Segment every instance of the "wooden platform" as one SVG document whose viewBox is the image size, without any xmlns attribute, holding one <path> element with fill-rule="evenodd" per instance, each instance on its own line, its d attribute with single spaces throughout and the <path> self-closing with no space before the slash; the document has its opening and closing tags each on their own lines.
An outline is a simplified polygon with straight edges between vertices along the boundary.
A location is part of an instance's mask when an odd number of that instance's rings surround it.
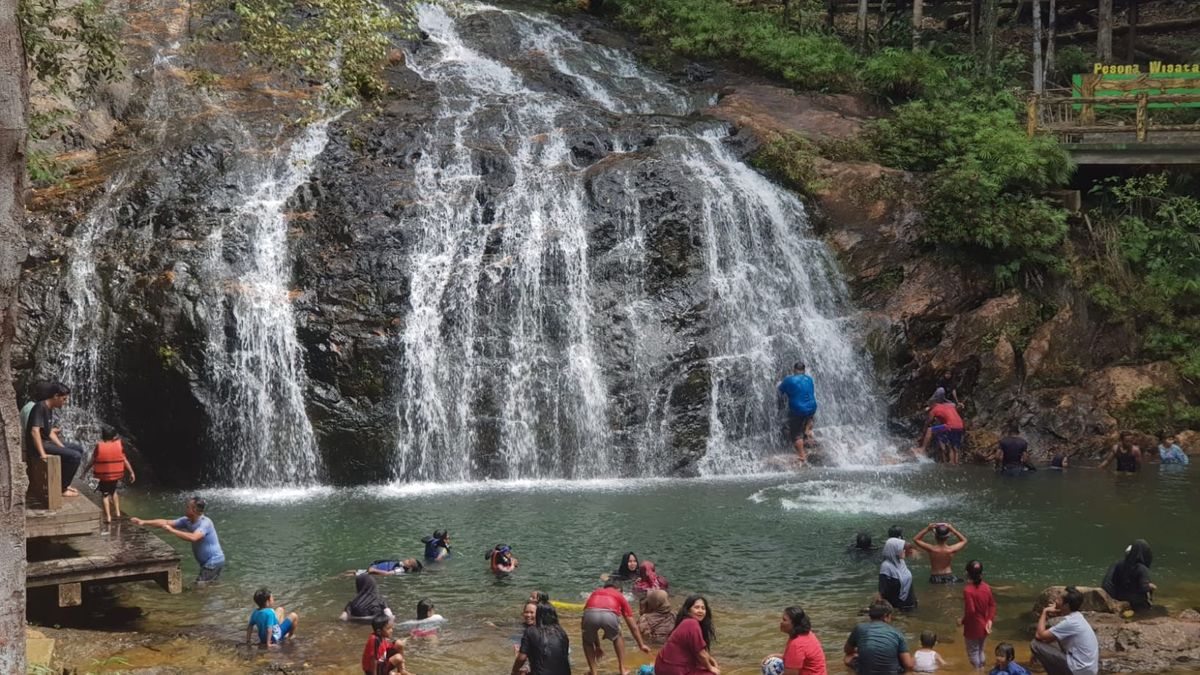
<svg viewBox="0 0 1200 675">
<path fill-rule="evenodd" d="M 169 593 L 179 593 L 182 589 L 179 553 L 144 527 L 135 526 L 127 520 L 115 522 L 107 528 L 108 534 L 96 533 L 64 538 L 53 538 L 27 541 L 27 588 L 58 586 L 59 606 L 74 606 L 82 603 L 82 584 L 90 582 L 111 583 L 145 580 L 153 580 Z M 67 501 L 83 501 L 99 509 L 84 496 Z"/>
<path fill-rule="evenodd" d="M 84 494 L 76 497 L 62 498 L 61 507 L 56 510 L 44 509 L 26 509 L 26 520 L 27 538 L 66 536 L 100 533 L 102 513 L 101 508 L 94 503 Z"/>
</svg>

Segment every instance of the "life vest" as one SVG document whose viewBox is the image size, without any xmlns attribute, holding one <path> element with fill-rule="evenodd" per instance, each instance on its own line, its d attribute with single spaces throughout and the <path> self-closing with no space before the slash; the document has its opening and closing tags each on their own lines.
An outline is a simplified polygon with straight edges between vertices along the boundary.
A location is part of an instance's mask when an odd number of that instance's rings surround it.
<svg viewBox="0 0 1200 675">
<path fill-rule="evenodd" d="M 94 465 L 94 474 L 98 481 L 111 481 L 120 480 L 125 472 L 125 459 L 121 439 L 115 439 L 111 441 L 101 441 L 97 443 Z"/>
</svg>

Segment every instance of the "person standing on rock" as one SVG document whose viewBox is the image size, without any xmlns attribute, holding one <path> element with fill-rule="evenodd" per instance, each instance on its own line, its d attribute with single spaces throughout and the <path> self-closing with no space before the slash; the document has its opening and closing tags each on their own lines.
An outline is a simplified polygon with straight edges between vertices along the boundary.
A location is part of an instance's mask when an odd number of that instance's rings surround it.
<svg viewBox="0 0 1200 675">
<path fill-rule="evenodd" d="M 132 523 L 139 526 L 158 527 L 192 544 L 193 554 L 200 566 L 200 571 L 196 581 L 199 586 L 217 580 L 225 564 L 225 557 L 221 548 L 214 523 L 204 514 L 207 502 L 199 496 L 193 496 L 188 500 L 184 516 L 172 521 L 164 519 L 144 520 L 137 518 L 131 518 Z"/>
<path fill-rule="evenodd" d="M 778 392 L 787 398 L 789 418 L 789 434 L 800 462 L 806 462 L 805 439 L 811 439 L 813 420 L 818 407 L 815 395 L 813 378 L 806 373 L 806 364 L 802 361 L 797 361 L 793 367 L 793 373 L 782 380 L 777 387 Z"/>
<path fill-rule="evenodd" d="M 1083 603 L 1083 595 L 1075 586 L 1068 586 L 1055 603 L 1042 608 L 1031 649 L 1034 658 L 1041 663 L 1048 675 L 1098 675 L 1100 662 L 1098 641 L 1094 631 L 1079 611 Z M 1047 621 L 1052 615 L 1065 617 L 1052 627 L 1047 627 Z"/>
<path fill-rule="evenodd" d="M 31 456 L 35 453 L 41 461 L 45 461 L 50 454 L 61 457 L 61 489 L 64 497 L 77 497 L 80 493 L 70 485 L 82 462 L 84 451 L 83 447 L 76 443 L 67 443 L 60 438 L 57 418 L 55 411 L 66 405 L 70 394 L 70 389 L 60 382 L 56 382 L 40 392 L 48 397 L 37 402 L 31 408 L 25 424 L 26 447 Z"/>
<path fill-rule="evenodd" d="M 963 442 L 965 425 L 955 405 L 947 400 L 944 390 L 939 388 L 931 398 L 926 427 L 919 449 L 919 454 L 926 454 L 931 440 L 936 439 L 939 448 L 938 457 L 943 461 L 947 461 L 951 464 L 958 464 L 959 451 Z"/>
</svg>

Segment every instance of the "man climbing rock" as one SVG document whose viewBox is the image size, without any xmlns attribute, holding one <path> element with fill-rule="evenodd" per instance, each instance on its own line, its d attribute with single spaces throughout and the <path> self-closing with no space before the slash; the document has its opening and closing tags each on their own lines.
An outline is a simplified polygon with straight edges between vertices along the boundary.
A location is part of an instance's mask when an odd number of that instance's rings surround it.
<svg viewBox="0 0 1200 675">
<path fill-rule="evenodd" d="M 793 367 L 793 373 L 782 380 L 778 386 L 778 392 L 787 397 L 789 418 L 789 435 L 792 440 L 800 463 L 806 462 L 805 439 L 811 439 L 813 419 L 817 409 L 813 378 L 806 373 L 806 364 L 798 360 Z"/>
</svg>

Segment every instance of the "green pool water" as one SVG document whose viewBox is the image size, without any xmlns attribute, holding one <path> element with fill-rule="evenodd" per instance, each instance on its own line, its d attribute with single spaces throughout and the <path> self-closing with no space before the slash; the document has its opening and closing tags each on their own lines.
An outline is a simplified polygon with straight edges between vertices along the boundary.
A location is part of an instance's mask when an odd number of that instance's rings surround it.
<svg viewBox="0 0 1200 675">
<path fill-rule="evenodd" d="M 421 537 L 439 527 L 452 531 L 456 556 L 413 577 L 381 578 L 381 589 L 400 618 L 410 618 L 420 597 L 431 597 L 449 621 L 436 641 L 413 640 L 409 647 L 410 669 L 415 673 L 507 673 L 522 602 L 532 589 L 546 590 L 556 599 L 580 602 L 627 549 L 655 562 L 677 601 L 691 591 L 707 595 L 715 614 L 718 639 L 713 651 L 727 673 L 755 673 L 762 654 L 783 649 L 784 636 L 776 632 L 779 609 L 793 603 L 805 607 L 831 659 L 838 659 L 844 638 L 875 589 L 877 564 L 852 558 L 846 550 L 856 531 L 866 530 L 882 541 L 888 525 L 899 524 L 909 536 L 932 520 L 950 520 L 970 538 L 956 565 L 960 569 L 970 557 L 982 560 L 999 602 L 996 637 L 1025 644 L 1029 609 L 1038 591 L 1050 584 L 1098 585 L 1105 569 L 1134 537 L 1146 538 L 1153 546 L 1157 600 L 1174 610 L 1200 605 L 1200 546 L 1194 513 L 1200 512 L 1200 493 L 1193 471 L 1160 471 L 1157 466 L 1129 478 L 1081 468 L 1005 479 L 982 468 L 921 466 L 877 472 L 824 470 L 740 479 L 675 479 L 635 481 L 489 483 L 284 491 L 212 491 L 204 493 L 229 562 L 220 583 L 198 592 L 190 587 L 197 569 L 186 543 L 170 539 L 184 555 L 185 593 L 171 597 L 149 584 L 118 587 L 119 604 L 142 609 L 140 617 L 121 628 L 198 635 L 232 644 L 242 639 L 255 588 L 267 585 L 283 605 L 302 614 L 298 640 L 270 658 L 305 662 L 320 671 L 354 673 L 369 628 L 335 620 L 355 585 L 340 573 L 387 556 L 421 556 Z M 927 561 L 912 562 L 921 609 L 897 623 L 912 638 L 925 628 L 939 632 L 952 672 L 968 672 L 955 620 L 961 608 L 961 588 L 929 587 Z M 182 514 L 182 494 L 132 491 L 125 496 L 125 511 L 145 518 Z M 522 563 L 514 575 L 498 580 L 489 573 L 483 554 L 497 542 L 511 545 Z M 578 641 L 578 614 L 563 613 L 574 644 Z M 573 662 L 583 670 L 582 651 L 576 645 Z"/>
</svg>

